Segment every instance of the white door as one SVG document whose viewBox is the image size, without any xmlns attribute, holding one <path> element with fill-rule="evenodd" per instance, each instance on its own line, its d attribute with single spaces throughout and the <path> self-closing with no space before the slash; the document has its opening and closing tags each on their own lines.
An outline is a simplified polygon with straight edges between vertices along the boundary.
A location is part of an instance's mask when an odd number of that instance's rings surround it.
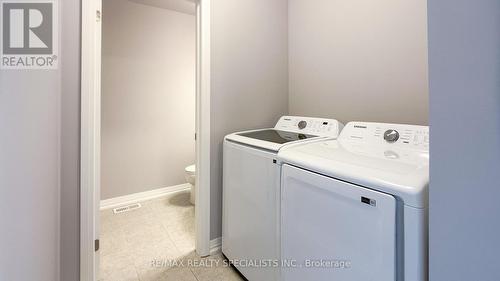
<svg viewBox="0 0 500 281">
<path fill-rule="evenodd" d="M 283 280 L 290 281 L 314 280 L 319 281 L 325 280 L 352 281 L 394 281 L 396 273 L 395 259 L 396 231 L 395 225 L 396 219 L 396 199 L 392 196 L 371 190 L 284 164 L 282 171 L 282 237 L 282 257 L 286 265 L 282 268 Z"/>
</svg>

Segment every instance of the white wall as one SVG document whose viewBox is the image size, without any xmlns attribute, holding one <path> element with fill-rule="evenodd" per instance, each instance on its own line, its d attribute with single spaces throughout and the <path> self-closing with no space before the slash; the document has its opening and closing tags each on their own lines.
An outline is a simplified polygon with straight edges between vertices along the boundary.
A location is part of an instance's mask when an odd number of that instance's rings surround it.
<svg viewBox="0 0 500 281">
<path fill-rule="evenodd" d="M 427 124 L 428 119 L 427 46 L 427 23 L 426 0 L 382 0 L 378 1 L 366 0 L 289 0 L 289 32 L 290 114 L 336 118 L 344 122 L 355 120 L 418 124 Z"/>
<path fill-rule="evenodd" d="M 104 0 L 103 4 L 102 107 L 102 171 L 101 198 L 105 199 L 184 183 L 184 167 L 195 163 L 195 101 L 196 17 L 192 15 L 121 0 Z"/>
<path fill-rule="evenodd" d="M 222 176 L 222 147 L 223 137 L 229 133 L 242 130 L 255 128 L 272 127 L 281 115 L 286 114 L 288 110 L 287 45 L 287 0 L 212 0 L 212 9 L 211 106 L 211 136 L 212 140 L 211 147 L 211 235 L 213 239 L 221 236 Z"/>
<path fill-rule="evenodd" d="M 430 281 L 452 280 L 457 281 L 481 280 L 486 281 L 499 280 L 500 226 L 500 205 L 498 201 L 500 197 L 500 0 L 443 0 L 441 1 L 429 1 L 429 49 L 431 113 L 430 228 Z"/>
</svg>

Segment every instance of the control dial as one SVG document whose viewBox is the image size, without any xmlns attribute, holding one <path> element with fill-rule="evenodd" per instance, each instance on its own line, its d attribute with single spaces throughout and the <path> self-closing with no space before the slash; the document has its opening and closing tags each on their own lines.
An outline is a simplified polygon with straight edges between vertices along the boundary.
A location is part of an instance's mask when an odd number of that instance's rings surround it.
<svg viewBox="0 0 500 281">
<path fill-rule="evenodd" d="M 307 124 L 307 122 L 303 120 L 298 123 L 298 127 L 299 129 L 303 129 L 306 128 Z"/>
<path fill-rule="evenodd" d="M 399 135 L 398 131 L 391 129 L 386 131 L 385 130 L 384 136 L 384 140 L 391 143 L 395 142 L 399 139 Z"/>
</svg>

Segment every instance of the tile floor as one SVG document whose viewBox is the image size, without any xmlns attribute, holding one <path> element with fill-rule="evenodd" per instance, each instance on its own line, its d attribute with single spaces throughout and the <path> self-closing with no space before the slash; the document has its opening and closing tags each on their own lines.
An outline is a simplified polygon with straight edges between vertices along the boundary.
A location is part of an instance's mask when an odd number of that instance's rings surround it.
<svg viewBox="0 0 500 281">
<path fill-rule="evenodd" d="M 112 210 L 101 211 L 101 218 L 100 281 L 235 281 L 244 280 L 233 268 L 226 266 L 221 254 L 201 259 L 194 251 L 194 207 L 189 202 L 189 192 L 179 192 L 160 199 L 143 202 L 141 208 L 120 214 L 113 214 Z"/>
</svg>

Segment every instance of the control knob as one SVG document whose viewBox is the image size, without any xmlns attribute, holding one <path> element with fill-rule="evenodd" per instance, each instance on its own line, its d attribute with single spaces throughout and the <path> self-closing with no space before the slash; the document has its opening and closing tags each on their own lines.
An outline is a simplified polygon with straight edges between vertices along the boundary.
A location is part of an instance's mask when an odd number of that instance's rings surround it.
<svg viewBox="0 0 500 281">
<path fill-rule="evenodd" d="M 398 131 L 391 129 L 386 131 L 385 130 L 384 136 L 384 140 L 391 143 L 395 142 L 399 139 L 399 135 Z"/>
<path fill-rule="evenodd" d="M 303 120 L 298 123 L 298 127 L 299 129 L 303 129 L 306 128 L 307 124 L 307 122 Z"/>
</svg>

